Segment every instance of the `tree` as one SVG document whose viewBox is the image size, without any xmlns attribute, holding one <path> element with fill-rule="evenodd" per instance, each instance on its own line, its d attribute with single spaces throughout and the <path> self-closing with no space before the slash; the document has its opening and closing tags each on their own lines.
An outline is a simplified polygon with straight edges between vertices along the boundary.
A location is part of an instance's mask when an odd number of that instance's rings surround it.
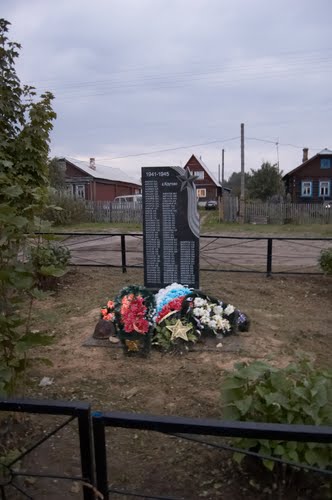
<svg viewBox="0 0 332 500">
<path fill-rule="evenodd" d="M 43 93 L 38 101 L 34 101 L 36 93 L 33 87 L 22 86 L 15 70 L 15 62 L 19 54 L 20 44 L 8 40 L 7 34 L 10 23 L 4 19 L 0 19 L 0 236 L 0 393 L 9 394 L 14 393 L 16 383 L 19 376 L 25 370 L 27 362 L 26 352 L 29 347 L 49 342 L 45 336 L 31 333 L 29 328 L 32 302 L 38 295 L 34 275 L 29 263 L 20 257 L 28 240 L 27 234 L 34 232 L 41 227 L 38 217 L 46 203 L 48 191 L 48 169 L 49 137 L 55 115 L 51 105 L 53 97 L 49 92 Z M 24 316 L 20 305 L 24 296 L 29 298 L 28 315 Z"/>
<path fill-rule="evenodd" d="M 282 172 L 278 168 L 277 164 L 272 165 L 272 164 L 268 162 L 264 162 L 258 170 L 251 169 L 251 174 L 248 183 L 248 190 L 250 198 L 266 201 L 273 196 L 279 195 L 279 196 L 284 194 L 284 187 L 282 179 Z"/>
<path fill-rule="evenodd" d="M 48 165 L 49 173 L 49 178 L 50 186 L 58 191 L 64 190 L 66 186 L 65 175 L 65 169 L 66 171 L 65 163 L 58 158 L 54 157 L 53 159 L 49 161 Z"/>
<path fill-rule="evenodd" d="M 241 192 L 241 172 L 233 172 L 226 183 L 225 182 L 224 186 L 232 189 L 232 194 L 236 196 L 240 196 Z M 250 177 L 250 173 L 245 173 L 245 192 L 247 192 L 247 188 Z"/>
</svg>

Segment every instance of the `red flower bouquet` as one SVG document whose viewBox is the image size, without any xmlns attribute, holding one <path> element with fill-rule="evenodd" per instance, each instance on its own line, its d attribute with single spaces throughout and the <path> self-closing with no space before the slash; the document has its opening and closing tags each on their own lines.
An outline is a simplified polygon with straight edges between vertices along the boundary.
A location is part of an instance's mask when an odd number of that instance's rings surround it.
<svg viewBox="0 0 332 500">
<path fill-rule="evenodd" d="M 155 299 L 153 294 L 145 288 L 140 286 L 131 286 L 123 289 L 115 300 L 115 318 L 118 330 L 119 337 L 124 347 L 125 353 L 130 354 L 137 352 L 141 354 L 145 355 L 150 351 L 151 339 L 151 331 L 153 327 L 153 317 L 155 305 Z"/>
</svg>

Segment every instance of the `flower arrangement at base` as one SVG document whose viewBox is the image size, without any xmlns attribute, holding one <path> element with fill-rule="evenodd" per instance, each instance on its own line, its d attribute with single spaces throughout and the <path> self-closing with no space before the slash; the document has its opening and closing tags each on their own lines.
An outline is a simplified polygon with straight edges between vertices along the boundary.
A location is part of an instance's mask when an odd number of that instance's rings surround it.
<svg viewBox="0 0 332 500">
<path fill-rule="evenodd" d="M 154 339 L 153 340 L 153 344 L 158 346 L 165 352 L 172 352 L 178 354 L 182 354 L 190 349 L 190 344 L 194 344 L 198 339 L 197 333 L 194 328 L 193 325 L 184 318 L 181 319 L 173 316 L 163 320 L 156 326 Z"/>
<path fill-rule="evenodd" d="M 153 293 L 141 286 L 133 285 L 122 289 L 114 302 L 115 319 L 117 327 L 118 334 L 126 354 L 139 354 L 145 356 L 149 354 L 151 342 L 151 332 L 153 328 L 153 319 L 155 308 L 155 299 Z"/>
<path fill-rule="evenodd" d="M 187 317 L 201 334 L 210 334 L 224 336 L 241 331 L 247 331 L 249 328 L 249 320 L 247 316 L 232 305 L 223 302 L 213 297 L 207 295 L 199 291 L 193 291 L 185 297 L 182 303 L 181 316 Z"/>
<path fill-rule="evenodd" d="M 109 300 L 107 303 L 107 305 L 102 307 L 100 311 L 100 315 L 101 319 L 108 321 L 114 321 L 115 319 L 115 313 L 114 309 L 115 305 L 113 301 Z"/>
</svg>

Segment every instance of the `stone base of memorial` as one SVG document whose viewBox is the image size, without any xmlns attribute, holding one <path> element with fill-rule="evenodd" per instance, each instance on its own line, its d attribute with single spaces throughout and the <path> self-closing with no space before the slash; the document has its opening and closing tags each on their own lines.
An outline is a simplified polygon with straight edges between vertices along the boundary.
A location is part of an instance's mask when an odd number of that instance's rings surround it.
<svg viewBox="0 0 332 500">
<path fill-rule="evenodd" d="M 127 356 L 147 357 L 150 353 L 151 348 L 151 344 L 152 332 L 149 332 L 143 335 L 138 333 L 131 333 L 119 332 L 118 335 L 119 339 L 120 339 L 124 354 Z"/>
</svg>

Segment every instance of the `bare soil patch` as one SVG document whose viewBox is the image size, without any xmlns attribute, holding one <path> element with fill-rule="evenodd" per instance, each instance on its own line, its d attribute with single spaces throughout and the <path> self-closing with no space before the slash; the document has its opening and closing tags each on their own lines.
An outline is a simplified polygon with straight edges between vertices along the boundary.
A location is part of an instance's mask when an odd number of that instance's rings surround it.
<svg viewBox="0 0 332 500">
<path fill-rule="evenodd" d="M 234 363 L 243 360 L 263 359 L 277 365 L 286 365 L 301 349 L 314 355 L 321 366 L 328 366 L 331 340 L 332 280 L 321 276 L 281 277 L 266 278 L 260 275 L 221 273 L 201 273 L 201 289 L 233 305 L 248 314 L 251 320 L 251 332 L 223 339 L 224 348 L 209 352 L 192 352 L 182 357 L 168 356 L 153 350 L 149 359 L 125 358 L 120 349 L 81 346 L 91 335 L 99 315 L 99 306 L 115 296 L 123 285 L 143 282 L 142 272 L 133 270 L 123 275 L 120 270 L 86 268 L 71 272 L 64 280 L 55 295 L 38 304 L 34 314 L 34 328 L 41 330 L 46 329 L 54 335 L 54 344 L 42 350 L 42 355 L 52 360 L 53 367 L 37 366 L 31 371 L 32 384 L 28 396 L 39 399 L 63 399 L 89 401 L 95 410 L 118 410 L 154 414 L 220 418 L 219 395 L 224 370 L 232 369 Z M 250 484 L 245 474 L 239 474 L 228 453 L 214 450 L 173 438 L 151 433 L 116 429 L 108 431 L 110 483 L 116 488 L 188 499 L 210 498 L 214 499 L 277 498 L 270 478 L 260 489 Z M 71 427 L 63 430 L 60 438 L 53 438 L 51 446 L 47 443 L 29 459 L 49 469 L 71 474 L 78 469 L 78 447 L 75 443 L 75 429 Z M 31 486 L 37 498 L 79 498 L 79 492 L 66 485 L 52 482 L 46 487 L 37 482 Z M 290 498 L 316 498 L 310 493 L 302 492 L 296 484 L 286 495 Z M 39 388 L 38 383 L 43 376 L 53 378 L 53 385 Z M 115 495 L 110 498 L 128 498 Z"/>
</svg>

